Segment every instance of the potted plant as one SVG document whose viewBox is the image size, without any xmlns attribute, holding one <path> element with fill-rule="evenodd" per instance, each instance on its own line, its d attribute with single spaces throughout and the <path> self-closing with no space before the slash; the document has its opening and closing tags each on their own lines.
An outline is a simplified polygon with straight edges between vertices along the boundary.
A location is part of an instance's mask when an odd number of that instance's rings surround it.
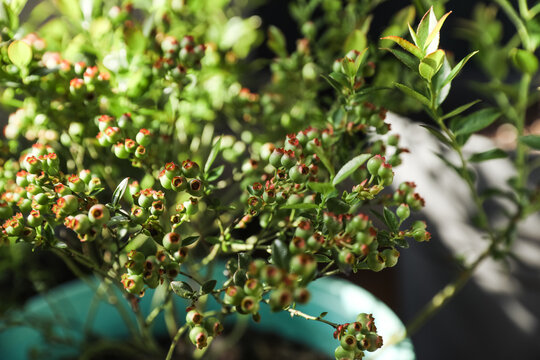
<svg viewBox="0 0 540 360">
<path fill-rule="evenodd" d="M 173 357 L 178 343 L 185 336 L 200 357 L 222 332 L 226 316 L 239 314 L 253 318 L 253 322 L 271 323 L 275 312 L 325 325 L 337 359 L 360 359 L 384 345 L 378 328 L 386 328 L 391 316 L 382 324 L 359 304 L 358 313 L 348 319 L 331 320 L 334 304 L 314 313 L 303 311 L 325 295 L 314 291 L 328 276 L 368 270 L 377 272 L 397 264 L 401 249 L 430 239 L 425 222 L 409 220 L 411 211 L 420 211 L 425 203 L 412 182 L 393 183 L 403 152 L 398 134 L 392 133 L 379 91 L 392 84 L 387 80 L 408 82 L 413 85 L 395 84 L 412 104 L 419 103 L 433 119 L 436 127 L 426 127 L 436 138 L 459 155 L 460 165 L 447 162 L 464 179 L 479 210 L 480 228 L 490 236 L 490 246 L 455 283 L 448 286 L 409 329 L 441 307 L 461 287 L 483 258 L 506 255 L 513 235 L 509 229 L 539 207 L 533 192 L 527 191 L 526 180 L 531 168 L 526 160 L 531 148 L 538 148 L 538 136 L 524 136 L 523 124 L 531 75 L 537 71 L 536 44 L 523 35 L 524 48 L 512 52 L 516 67 L 524 73 L 519 101 L 513 112 L 521 138 L 515 162 L 520 174 L 514 184 L 517 213 L 509 217 L 508 227 L 503 231 L 491 228 L 469 168 L 469 161 L 484 161 L 507 155 L 498 148 L 466 159 L 461 150 L 471 135 L 495 121 L 501 113 L 489 108 L 463 115 L 476 101 L 444 113 L 441 107 L 454 80 L 474 52 L 452 66 L 447 54 L 438 48 L 440 30 L 449 13 L 437 18 L 432 7 L 425 14 L 415 31 L 408 23 L 414 19 L 414 6 L 403 9 L 393 19 L 380 44 L 388 49 L 379 51 L 366 42 L 373 5 L 367 0 L 344 5 L 334 1 L 291 3 L 291 13 L 301 26 L 302 37 L 292 51 L 280 29 L 269 26 L 267 45 L 277 56 L 270 65 L 271 81 L 255 92 L 243 86 L 261 65 L 247 55 L 261 40 L 260 17 L 242 17 L 244 8 L 227 2 L 127 2 L 119 6 L 108 1 L 62 1 L 55 6 L 43 1 L 31 12 L 26 33 L 20 31 L 18 16 L 25 2 L 2 2 L 2 103 L 16 107 L 5 128 L 2 158 L 0 217 L 4 220 L 1 241 L 6 247 L 26 246 L 58 256 L 76 274 L 88 280 L 92 291 L 116 306 L 133 338 L 130 347 L 113 346 L 142 355 Z M 162 317 L 171 343 L 161 351 L 151 329 Z M 411 70 L 403 73 L 386 53 L 391 53 Z M 78 314 L 93 318 L 95 308 Z M 409 30 L 412 42 L 399 37 Z M 390 70 L 378 75 L 377 66 Z M 390 344 L 404 339 L 388 338 Z"/>
</svg>

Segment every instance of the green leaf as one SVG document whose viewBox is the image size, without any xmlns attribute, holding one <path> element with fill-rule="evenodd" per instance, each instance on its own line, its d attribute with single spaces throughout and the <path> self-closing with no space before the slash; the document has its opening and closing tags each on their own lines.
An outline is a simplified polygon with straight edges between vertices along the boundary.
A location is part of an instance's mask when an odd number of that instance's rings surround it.
<svg viewBox="0 0 540 360">
<path fill-rule="evenodd" d="M 402 248 L 409 248 L 409 244 L 408 243 L 405 239 L 399 238 L 395 238 L 392 240 L 396 243 L 395 244 Z"/>
<path fill-rule="evenodd" d="M 439 20 L 435 25 L 429 34 L 423 46 L 425 51 L 425 49 L 427 49 L 432 42 L 435 41 L 435 46 L 434 44 L 433 48 L 438 48 L 440 35 L 439 36 L 440 28 L 441 30 L 443 24 L 446 19 L 451 13 L 451 11 L 442 16 Z M 433 13 L 433 10 L 430 11 Z"/>
<path fill-rule="evenodd" d="M 396 49 L 392 49 L 386 48 L 382 50 L 385 50 L 390 51 L 396 58 L 409 68 L 415 72 L 418 72 L 418 67 L 420 63 L 417 57 L 413 56 L 406 52 Z"/>
<path fill-rule="evenodd" d="M 433 7 L 431 7 L 424 15 L 418 25 L 416 33 L 417 40 L 419 48 L 424 49 L 426 48 L 425 44 L 428 37 L 435 25 L 437 20 L 433 12 Z"/>
<path fill-rule="evenodd" d="M 441 105 L 444 101 L 450 92 L 451 84 L 449 83 L 443 86 L 443 82 L 451 71 L 450 65 L 446 56 L 445 55 L 442 65 L 440 69 L 434 76 L 432 80 L 433 85 L 437 94 L 436 103 L 437 105 Z"/>
<path fill-rule="evenodd" d="M 204 167 L 204 173 L 208 173 L 217 156 L 221 150 L 221 143 L 222 137 L 220 136 L 219 138 L 212 147 Z"/>
<path fill-rule="evenodd" d="M 495 159 L 504 158 L 508 156 L 508 154 L 504 151 L 498 148 L 496 148 L 484 152 L 478 153 L 473 154 L 469 159 L 470 162 L 480 162 Z"/>
<path fill-rule="evenodd" d="M 309 182 L 308 181 L 307 186 L 308 188 L 317 193 L 319 193 L 325 195 L 335 190 L 335 187 L 330 183 Z"/>
<path fill-rule="evenodd" d="M 319 316 L 319 318 L 323 318 L 329 313 L 327 312 L 322 312 Z"/>
<path fill-rule="evenodd" d="M 366 48 L 367 42 L 366 35 L 360 30 L 356 29 L 348 35 L 344 43 L 343 49 L 344 53 L 346 53 L 351 50 L 358 50 Z"/>
<path fill-rule="evenodd" d="M 123 197 L 128 185 L 129 177 L 126 177 L 117 187 L 114 191 L 112 196 L 112 200 L 111 204 L 115 207 L 117 206 L 119 202 L 122 198 Z"/>
<path fill-rule="evenodd" d="M 487 108 L 475 112 L 465 117 L 451 123 L 451 127 L 456 135 L 466 135 L 474 133 L 481 130 L 490 125 L 497 119 L 500 115 L 499 111 L 493 108 Z"/>
<path fill-rule="evenodd" d="M 322 74 L 320 75 L 337 91 L 341 94 L 343 90 L 343 86 L 338 82 L 332 78 L 326 75 Z"/>
<path fill-rule="evenodd" d="M 217 280 L 212 279 L 205 282 L 201 287 L 201 294 L 207 294 L 213 291 L 213 290 L 217 284 Z"/>
<path fill-rule="evenodd" d="M 420 61 L 419 68 L 419 72 L 422 77 L 428 81 L 431 82 L 432 77 L 438 72 L 442 65 L 445 57 L 444 51 L 439 49 L 434 52 L 429 54 Z"/>
<path fill-rule="evenodd" d="M 332 165 L 332 164 L 324 152 L 324 151 L 321 147 L 317 146 L 315 146 L 315 152 L 332 177 L 336 176 L 335 175 L 335 171 Z"/>
<path fill-rule="evenodd" d="M 207 181 L 211 182 L 216 180 L 223 174 L 225 167 L 225 165 L 221 165 L 211 170 L 207 173 Z"/>
<path fill-rule="evenodd" d="M 311 203 L 298 203 L 296 204 L 286 204 L 280 207 L 281 209 L 294 210 L 302 210 L 315 209 L 319 208 L 319 206 L 315 204 Z"/>
<path fill-rule="evenodd" d="M 392 232 L 397 232 L 399 229 L 399 222 L 395 214 L 390 210 L 386 207 L 384 207 L 383 211 L 383 215 L 385 223 L 389 228 Z"/>
<path fill-rule="evenodd" d="M 183 281 L 173 281 L 170 283 L 171 289 L 172 289 L 174 293 L 183 298 L 189 299 L 193 297 L 194 292 L 191 286 L 187 283 Z"/>
<path fill-rule="evenodd" d="M 365 162 L 371 157 L 371 154 L 361 154 L 348 161 L 337 173 L 332 182 L 333 185 L 335 186 L 344 180 L 353 173 Z"/>
<path fill-rule="evenodd" d="M 452 69 L 450 73 L 447 77 L 442 84 L 443 87 L 451 82 L 459 73 L 463 67 L 468 61 L 471 57 L 475 55 L 479 51 L 473 51 L 473 52 L 469 54 L 464 58 L 453 68 Z"/>
<path fill-rule="evenodd" d="M 426 129 L 439 140 L 443 143 L 451 147 L 451 142 L 444 133 L 443 134 L 440 130 L 427 125 L 419 125 L 422 127 Z"/>
<path fill-rule="evenodd" d="M 269 48 L 277 55 L 281 57 L 287 57 L 286 41 L 285 37 L 279 28 L 275 26 L 271 25 L 268 29 L 268 41 L 267 43 Z"/>
<path fill-rule="evenodd" d="M 328 256 L 321 254 L 314 254 L 314 256 L 315 260 L 319 263 L 327 263 L 332 261 Z"/>
<path fill-rule="evenodd" d="M 419 59 L 420 59 L 424 58 L 424 54 L 420 48 L 406 40 L 400 37 L 396 36 L 389 36 L 381 38 L 381 40 L 390 40 L 394 42 L 400 46 L 405 50 Z"/>
<path fill-rule="evenodd" d="M 151 241 L 153 242 L 152 238 L 147 235 L 140 233 L 131 240 L 130 239 L 129 243 L 125 246 L 124 251 L 128 252 L 132 250 L 136 250 L 143 246 L 147 241 Z"/>
<path fill-rule="evenodd" d="M 453 110 L 441 118 L 443 120 L 454 117 L 455 116 L 465 111 L 477 103 L 481 101 L 481 100 L 478 99 L 463 105 Z"/>
<path fill-rule="evenodd" d="M 520 136 L 519 141 L 533 149 L 540 150 L 540 136 L 536 135 L 528 135 L 524 136 Z"/>
<path fill-rule="evenodd" d="M 27 2 L 26 0 L 10 0 L 12 1 L 8 1 L 10 7 L 12 11 L 15 16 L 18 16 L 24 7 Z"/>
<path fill-rule="evenodd" d="M 192 244 L 196 242 L 199 238 L 199 236 L 191 236 L 184 238 L 181 242 L 182 246 L 187 246 Z"/>
<path fill-rule="evenodd" d="M 327 201 L 326 205 L 329 211 L 334 213 L 337 214 L 341 214 L 346 213 L 350 210 L 350 206 L 342 200 L 338 198 L 331 198 Z"/>
<path fill-rule="evenodd" d="M 17 40 L 12 42 L 9 46 L 7 51 L 10 61 L 14 64 L 20 69 L 26 68 L 30 63 L 32 59 L 33 55 L 32 49 L 29 45 L 22 41 Z"/>
<path fill-rule="evenodd" d="M 336 81 L 338 83 L 343 87 L 341 88 L 349 88 L 350 86 L 349 78 L 344 74 L 340 72 L 333 72 L 329 74 L 329 77 Z"/>
<path fill-rule="evenodd" d="M 408 29 L 412 39 L 413 39 L 414 44 L 417 46 L 419 46 L 418 43 L 418 41 L 416 33 L 412 27 L 411 27 L 410 23 L 407 23 Z"/>
<path fill-rule="evenodd" d="M 407 95 L 414 98 L 418 101 L 424 105 L 429 108 L 431 104 L 428 98 L 409 87 L 405 85 L 397 83 L 393 84 L 400 90 L 406 94 Z"/>
<path fill-rule="evenodd" d="M 271 257 L 274 264 L 280 268 L 284 269 L 288 269 L 288 257 L 289 255 L 288 250 L 288 246 L 282 241 L 278 239 L 273 242 L 271 248 L 272 252 Z"/>
</svg>

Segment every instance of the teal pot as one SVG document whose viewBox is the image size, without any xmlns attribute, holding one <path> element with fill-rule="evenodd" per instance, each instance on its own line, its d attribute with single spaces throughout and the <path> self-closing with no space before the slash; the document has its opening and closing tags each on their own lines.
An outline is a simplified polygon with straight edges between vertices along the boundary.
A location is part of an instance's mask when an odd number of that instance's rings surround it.
<svg viewBox="0 0 540 360">
<path fill-rule="evenodd" d="M 43 358 L 52 359 L 67 356 L 76 356 L 85 331 L 104 337 L 119 339 L 129 337 L 129 329 L 116 307 L 102 300 L 104 296 L 96 295 L 102 292 L 97 283 L 77 281 L 63 285 L 44 295 L 30 300 L 22 311 L 10 316 L 10 324 L 0 323 L 0 359 L 19 360 L 32 358 L 31 353 L 38 354 Z M 309 288 L 312 295 L 310 303 L 297 308 L 303 312 L 315 316 L 328 311 L 327 320 L 337 323 L 353 322 L 359 312 L 373 313 L 378 331 L 387 343 L 394 336 L 403 333 L 404 327 L 400 320 L 385 304 L 363 289 L 346 281 L 335 278 L 322 278 L 312 283 Z M 275 333 L 332 356 L 335 349 L 339 343 L 332 337 L 333 329 L 326 324 L 297 317 L 291 318 L 288 312 L 271 313 L 266 305 L 262 304 L 260 313 L 262 318 L 259 324 L 254 325 L 259 331 Z M 412 343 L 408 339 L 397 345 L 385 346 L 374 353 L 367 353 L 367 359 L 388 360 L 410 360 L 415 359 Z M 141 310 L 145 316 L 149 313 L 152 303 L 159 303 L 161 297 L 159 291 L 148 291 L 140 301 Z M 156 336 L 165 335 L 165 323 L 162 316 L 156 320 L 153 330 Z M 182 298 L 175 296 L 176 305 L 180 308 L 188 305 Z M 120 305 L 131 318 L 129 306 L 126 302 Z M 49 338 L 45 338 L 39 329 L 48 329 Z M 216 307 L 215 303 L 209 302 L 209 307 Z"/>
</svg>

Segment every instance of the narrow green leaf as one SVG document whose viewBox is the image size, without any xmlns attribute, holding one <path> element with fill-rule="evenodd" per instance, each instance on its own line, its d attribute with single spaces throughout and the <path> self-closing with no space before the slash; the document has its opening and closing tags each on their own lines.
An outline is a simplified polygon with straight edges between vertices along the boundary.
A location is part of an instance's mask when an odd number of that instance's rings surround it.
<svg viewBox="0 0 540 360">
<path fill-rule="evenodd" d="M 371 154 L 361 154 L 348 161 L 337 173 L 332 182 L 333 185 L 335 186 L 344 180 L 353 173 L 366 161 L 371 157 Z"/>
<path fill-rule="evenodd" d="M 434 27 L 437 21 L 437 20 L 433 12 L 433 7 L 431 7 L 424 15 L 418 25 L 416 33 L 418 45 L 419 48 L 424 49 L 426 48 L 425 44 L 428 37 L 431 31 Z"/>
<path fill-rule="evenodd" d="M 140 233 L 131 240 L 129 242 L 125 247 L 124 249 L 127 253 L 128 252 L 132 250 L 136 250 L 143 246 L 147 241 L 154 241 L 149 236 L 142 233 Z"/>
<path fill-rule="evenodd" d="M 391 52 L 396 58 L 409 68 L 415 72 L 418 72 L 419 61 L 417 57 L 413 56 L 406 52 L 396 49 L 392 49 L 386 48 L 382 50 L 387 50 Z"/>
<path fill-rule="evenodd" d="M 427 125 L 419 125 L 422 127 L 426 129 L 439 140 L 443 143 L 449 146 L 451 146 L 451 142 L 444 133 L 443 134 L 440 130 Z"/>
<path fill-rule="evenodd" d="M 478 153 L 473 154 L 469 159 L 470 162 L 480 162 L 495 159 L 504 158 L 508 156 L 508 154 L 504 151 L 498 148 L 496 148 L 484 152 Z"/>
<path fill-rule="evenodd" d="M 315 152 L 316 154 L 319 158 L 330 174 L 332 178 L 335 176 L 335 172 L 334 168 L 332 164 L 324 152 L 324 150 L 320 147 L 316 146 L 315 148 Z"/>
<path fill-rule="evenodd" d="M 319 316 L 319 318 L 323 318 L 329 313 L 327 312 L 322 312 Z"/>
<path fill-rule="evenodd" d="M 210 183 L 211 182 L 218 179 L 223 173 L 224 171 L 225 165 L 221 165 L 217 167 L 210 170 L 207 175 L 207 179 Z"/>
<path fill-rule="evenodd" d="M 183 281 L 173 281 L 170 283 L 171 289 L 172 289 L 174 293 L 183 298 L 189 299 L 192 298 L 194 292 L 191 286 L 187 283 Z"/>
<path fill-rule="evenodd" d="M 217 156 L 221 150 L 221 143 L 222 137 L 220 136 L 219 138 L 212 147 L 204 167 L 204 173 L 208 173 Z"/>
<path fill-rule="evenodd" d="M 281 209 L 294 210 L 300 210 L 317 209 L 319 206 L 315 204 L 311 203 L 299 203 L 295 204 L 286 204 L 280 207 Z"/>
<path fill-rule="evenodd" d="M 536 135 L 528 135 L 524 136 L 520 136 L 519 141 L 533 149 L 540 150 L 540 136 Z"/>
<path fill-rule="evenodd" d="M 392 232 L 397 232 L 399 229 L 399 222 L 395 214 L 390 210 L 386 207 L 384 207 L 383 212 L 383 216 L 386 224 Z"/>
<path fill-rule="evenodd" d="M 281 57 L 287 57 L 286 42 L 285 37 L 279 28 L 275 26 L 271 25 L 268 29 L 268 41 L 267 43 L 269 48 L 277 55 Z"/>
<path fill-rule="evenodd" d="M 439 33 L 445 20 L 451 13 L 451 11 L 442 16 L 435 25 L 429 34 L 423 46 L 426 50 L 434 40 L 436 45 L 433 46 L 434 49 L 438 48 L 439 41 L 439 37 L 440 37 Z"/>
<path fill-rule="evenodd" d="M 389 36 L 381 38 L 381 40 L 390 40 L 396 43 L 400 46 L 405 50 L 420 59 L 424 58 L 424 54 L 420 48 L 406 40 L 400 37 L 396 36 Z"/>
<path fill-rule="evenodd" d="M 26 68 L 30 63 L 32 59 L 33 55 L 32 49 L 29 45 L 22 41 L 17 40 L 12 42 L 9 46 L 7 51 L 10 61 L 14 64 L 20 69 Z"/>
<path fill-rule="evenodd" d="M 416 34 L 416 33 L 412 27 L 411 27 L 410 23 L 407 23 L 408 29 L 410 34 L 413 41 L 416 46 L 420 46 L 418 44 L 418 40 Z"/>
<path fill-rule="evenodd" d="M 213 290 L 217 284 L 217 280 L 212 279 L 205 282 L 201 287 L 201 294 L 207 294 L 213 291 Z"/>
<path fill-rule="evenodd" d="M 394 85 L 403 92 L 407 95 L 412 97 L 414 98 L 424 105 L 429 108 L 431 104 L 428 98 L 414 90 L 407 86 L 402 84 L 396 83 Z"/>
<path fill-rule="evenodd" d="M 448 76 L 444 81 L 442 85 L 443 86 L 444 86 L 450 83 L 459 73 L 463 67 L 468 61 L 471 57 L 475 55 L 479 51 L 475 51 L 469 54 L 464 58 L 453 68 Z"/>
<path fill-rule="evenodd" d="M 123 197 L 128 185 L 129 177 L 126 177 L 117 187 L 114 191 L 112 196 L 112 200 L 111 204 L 115 207 L 117 206 L 119 202 L 122 198 Z"/>
<path fill-rule="evenodd" d="M 332 261 L 328 256 L 321 254 L 314 254 L 314 256 L 315 260 L 319 263 L 327 263 Z"/>
<path fill-rule="evenodd" d="M 454 117 L 455 116 L 465 111 L 477 103 L 481 101 L 481 100 L 478 99 L 463 105 L 453 110 L 441 118 L 443 120 Z"/>
<path fill-rule="evenodd" d="M 274 264 L 280 268 L 284 269 L 288 269 L 288 257 L 289 255 L 288 250 L 288 246 L 282 241 L 278 239 L 273 242 L 271 248 L 272 252 L 271 257 Z"/>
<path fill-rule="evenodd" d="M 451 82 L 443 86 L 443 82 L 449 74 L 451 72 L 451 68 L 446 55 L 443 60 L 443 63 L 440 69 L 434 76 L 432 80 L 432 83 L 437 93 L 436 104 L 441 105 L 449 94 L 451 86 Z"/>
<path fill-rule="evenodd" d="M 329 74 L 329 77 L 336 81 L 338 83 L 343 87 L 349 88 L 350 86 L 350 82 L 348 77 L 344 74 L 340 72 L 333 72 Z"/>
<path fill-rule="evenodd" d="M 346 213 L 350 210 L 350 206 L 345 202 L 342 200 L 338 198 L 331 198 L 326 202 L 326 206 L 330 212 L 332 212 L 336 214 L 341 214 Z"/>
<path fill-rule="evenodd" d="M 309 182 L 307 184 L 308 188 L 315 192 L 325 195 L 334 191 L 335 187 L 330 183 Z"/>
<path fill-rule="evenodd" d="M 192 244 L 196 242 L 199 238 L 199 236 L 191 236 L 184 238 L 181 242 L 182 246 L 187 246 Z"/>
<path fill-rule="evenodd" d="M 493 108 L 487 108 L 475 112 L 465 117 L 451 123 L 452 130 L 454 131 L 456 135 L 465 135 L 474 133 L 483 129 L 493 123 L 500 115 L 499 111 Z"/>
<path fill-rule="evenodd" d="M 322 74 L 320 75 L 337 91 L 341 94 L 343 90 L 343 86 L 338 82 L 332 78 L 326 75 Z"/>
</svg>

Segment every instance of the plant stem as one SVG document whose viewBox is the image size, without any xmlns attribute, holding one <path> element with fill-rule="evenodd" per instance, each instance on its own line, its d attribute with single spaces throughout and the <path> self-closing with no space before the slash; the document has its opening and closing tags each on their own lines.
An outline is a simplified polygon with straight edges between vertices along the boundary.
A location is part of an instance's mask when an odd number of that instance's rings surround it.
<svg viewBox="0 0 540 360">
<path fill-rule="evenodd" d="M 300 311 L 295 309 L 290 308 L 286 310 L 292 315 L 290 316 L 296 316 L 304 318 L 308 320 L 317 321 L 327 324 L 333 327 L 333 328 L 337 328 L 339 324 L 334 323 L 326 320 L 320 317 L 321 316 L 316 317 L 311 315 L 306 314 Z"/>
<path fill-rule="evenodd" d="M 492 244 L 486 250 L 479 255 L 473 263 L 469 266 L 451 283 L 446 286 L 434 296 L 430 302 L 422 309 L 418 315 L 416 315 L 412 322 L 407 325 L 405 337 L 412 336 L 424 323 L 441 309 L 452 298 L 459 292 L 472 276 L 475 270 L 491 253 L 492 249 Z"/>
<path fill-rule="evenodd" d="M 515 162 L 518 173 L 517 188 L 518 193 L 521 194 L 520 201 L 523 204 L 525 197 L 525 190 L 527 185 L 528 171 L 528 167 L 526 166 L 527 150 L 528 150 L 527 146 L 520 141 L 520 137 L 524 135 L 527 105 L 529 88 L 531 81 L 531 75 L 523 73 L 519 86 L 518 98 L 516 106 L 518 112 L 518 116 L 516 120 L 517 136 L 516 158 Z"/>
<path fill-rule="evenodd" d="M 184 324 L 183 326 L 179 328 L 174 337 L 172 341 L 168 352 L 165 360 L 171 360 L 174 353 L 174 350 L 180 338 L 187 328 L 187 324 Z"/>
</svg>

